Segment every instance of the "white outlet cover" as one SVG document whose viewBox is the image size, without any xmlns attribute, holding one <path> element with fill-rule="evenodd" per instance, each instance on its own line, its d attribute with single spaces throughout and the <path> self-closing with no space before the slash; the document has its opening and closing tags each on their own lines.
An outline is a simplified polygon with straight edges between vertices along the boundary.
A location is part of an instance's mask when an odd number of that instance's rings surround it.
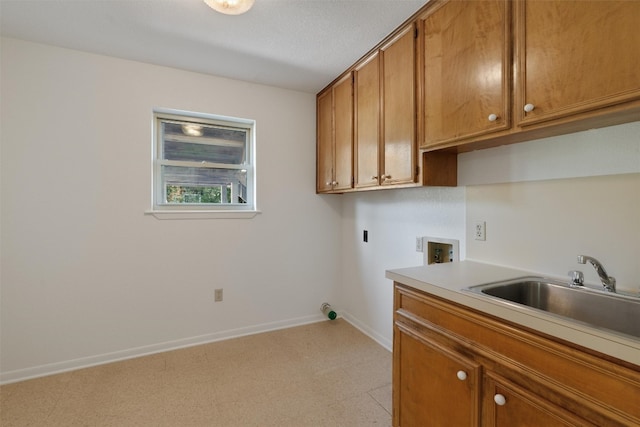
<svg viewBox="0 0 640 427">
<path fill-rule="evenodd" d="M 474 227 L 474 236 L 475 240 L 484 241 L 486 240 L 486 225 L 485 221 L 476 221 Z"/>
</svg>

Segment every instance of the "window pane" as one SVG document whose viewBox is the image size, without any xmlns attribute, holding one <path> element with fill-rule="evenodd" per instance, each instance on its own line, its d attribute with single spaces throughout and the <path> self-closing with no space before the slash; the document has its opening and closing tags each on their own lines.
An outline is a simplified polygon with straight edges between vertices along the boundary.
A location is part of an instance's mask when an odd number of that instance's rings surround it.
<svg viewBox="0 0 640 427">
<path fill-rule="evenodd" d="M 190 123 L 184 123 L 162 122 L 163 148 L 163 159 L 182 161 L 204 161 L 213 163 L 241 165 L 246 162 L 247 129 L 233 129 L 210 125 Z"/>
<path fill-rule="evenodd" d="M 182 111 L 164 110 L 154 112 L 153 207 L 159 211 L 187 213 L 194 211 L 205 212 L 219 212 L 251 211 L 255 209 L 256 198 L 255 183 L 255 121 L 246 119 L 219 116 L 202 113 L 193 113 Z"/>
<path fill-rule="evenodd" d="M 233 198 L 231 186 L 206 186 L 192 187 L 168 185 L 166 188 L 166 199 L 168 204 L 213 204 L 232 203 Z"/>
<path fill-rule="evenodd" d="M 202 168 L 171 166 L 161 166 L 163 180 L 162 184 L 164 203 L 175 204 L 220 204 L 224 203 L 237 204 L 247 204 L 247 171 L 238 169 Z"/>
</svg>

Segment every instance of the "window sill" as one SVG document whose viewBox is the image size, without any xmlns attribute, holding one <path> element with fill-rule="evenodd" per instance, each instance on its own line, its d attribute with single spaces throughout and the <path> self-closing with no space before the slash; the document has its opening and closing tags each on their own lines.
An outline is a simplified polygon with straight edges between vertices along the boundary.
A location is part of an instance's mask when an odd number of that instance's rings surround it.
<svg viewBox="0 0 640 427">
<path fill-rule="evenodd" d="M 151 215 L 160 220 L 178 220 L 215 219 L 250 219 L 261 213 L 261 211 L 253 210 L 202 211 L 194 210 L 182 210 L 168 211 L 150 210 L 145 212 L 145 215 Z"/>
</svg>

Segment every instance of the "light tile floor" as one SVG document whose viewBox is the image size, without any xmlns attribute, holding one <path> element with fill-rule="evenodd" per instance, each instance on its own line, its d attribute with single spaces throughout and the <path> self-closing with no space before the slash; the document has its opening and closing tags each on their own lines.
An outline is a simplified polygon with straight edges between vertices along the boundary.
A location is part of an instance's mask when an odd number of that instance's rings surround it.
<svg viewBox="0 0 640 427">
<path fill-rule="evenodd" d="M 315 426 L 391 426 L 391 353 L 341 319 L 302 326 L 208 344 L 6 385 L 0 387 L 0 425 L 4 427 L 23 426 L 119 426 L 181 426 L 290 426 L 294 427 Z"/>
</svg>

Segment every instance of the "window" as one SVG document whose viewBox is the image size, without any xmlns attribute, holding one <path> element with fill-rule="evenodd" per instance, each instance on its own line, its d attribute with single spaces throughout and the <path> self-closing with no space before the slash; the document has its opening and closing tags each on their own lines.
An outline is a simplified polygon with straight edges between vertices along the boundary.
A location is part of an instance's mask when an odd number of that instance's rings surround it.
<svg viewBox="0 0 640 427">
<path fill-rule="evenodd" d="M 168 110 L 154 111 L 153 211 L 149 212 L 159 217 L 168 214 L 182 214 L 186 217 L 207 217 L 206 213 L 223 213 L 225 217 L 248 216 L 241 214 L 255 213 L 255 167 L 254 150 L 255 122 L 250 120 Z"/>
</svg>

